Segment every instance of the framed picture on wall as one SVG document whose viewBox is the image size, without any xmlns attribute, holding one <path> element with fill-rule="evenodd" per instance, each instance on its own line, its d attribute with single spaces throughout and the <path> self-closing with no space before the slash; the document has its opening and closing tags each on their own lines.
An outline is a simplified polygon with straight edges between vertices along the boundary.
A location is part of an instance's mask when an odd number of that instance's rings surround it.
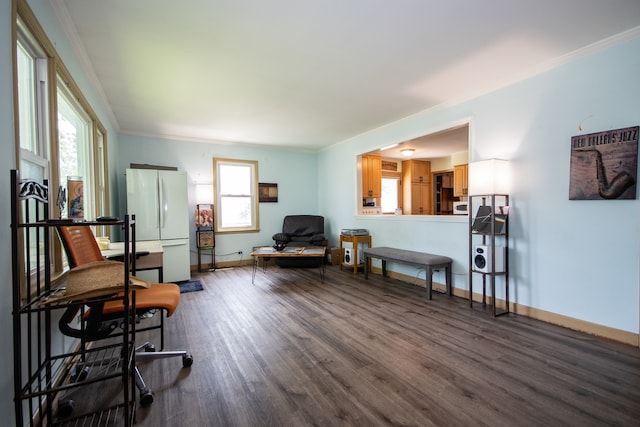
<svg viewBox="0 0 640 427">
<path fill-rule="evenodd" d="M 609 200 L 636 199 L 637 187 L 637 173 L 639 126 L 631 127 L 575 136 L 571 137 L 570 189 L 569 200 Z"/>
<path fill-rule="evenodd" d="M 278 190 L 277 183 L 259 183 L 259 202 L 278 202 Z"/>
<path fill-rule="evenodd" d="M 198 204 L 196 208 L 195 216 L 196 226 L 199 230 L 201 228 L 206 228 L 208 229 L 213 228 L 213 205 L 209 204 Z"/>
</svg>

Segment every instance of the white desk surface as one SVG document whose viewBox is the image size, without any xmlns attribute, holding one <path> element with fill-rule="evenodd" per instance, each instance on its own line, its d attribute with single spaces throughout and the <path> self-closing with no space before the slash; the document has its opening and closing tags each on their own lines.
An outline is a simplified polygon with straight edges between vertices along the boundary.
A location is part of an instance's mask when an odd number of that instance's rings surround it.
<svg viewBox="0 0 640 427">
<path fill-rule="evenodd" d="M 136 270 L 140 271 L 143 270 L 157 269 L 160 271 L 159 276 L 159 281 L 162 281 L 163 257 L 163 249 L 161 241 L 140 241 L 136 243 L 136 252 L 148 252 L 148 255 L 142 256 L 136 259 Z M 124 242 L 114 242 L 110 244 L 110 249 L 101 251 L 102 255 L 105 257 L 124 254 Z"/>
<path fill-rule="evenodd" d="M 160 240 L 155 241 L 140 241 L 136 242 L 136 251 L 141 252 L 145 251 L 151 254 L 158 253 L 163 253 L 163 248 Z M 124 242 L 110 242 L 110 249 L 101 251 L 102 255 L 106 257 L 125 253 L 124 252 Z"/>
</svg>

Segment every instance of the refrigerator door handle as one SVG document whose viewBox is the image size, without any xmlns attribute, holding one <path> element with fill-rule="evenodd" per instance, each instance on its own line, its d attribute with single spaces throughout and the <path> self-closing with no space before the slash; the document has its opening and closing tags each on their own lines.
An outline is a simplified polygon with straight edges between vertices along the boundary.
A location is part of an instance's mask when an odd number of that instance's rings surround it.
<svg viewBox="0 0 640 427">
<path fill-rule="evenodd" d="M 180 241 L 172 242 L 168 241 L 164 240 L 166 241 L 162 241 L 162 246 L 165 247 L 180 246 L 185 245 L 188 243 L 185 241 Z"/>
<path fill-rule="evenodd" d="M 166 226 L 166 219 L 168 207 L 167 202 L 165 195 L 166 190 L 165 188 L 165 184 L 164 180 L 160 176 L 159 183 L 159 199 L 160 207 L 159 211 L 160 217 L 160 229 L 163 230 Z"/>
</svg>

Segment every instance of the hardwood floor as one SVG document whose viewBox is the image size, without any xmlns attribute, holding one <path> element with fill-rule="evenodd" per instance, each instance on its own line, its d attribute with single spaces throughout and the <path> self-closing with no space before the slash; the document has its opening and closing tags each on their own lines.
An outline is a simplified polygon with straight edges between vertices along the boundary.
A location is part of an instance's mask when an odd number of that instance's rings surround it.
<svg viewBox="0 0 640 427">
<path fill-rule="evenodd" d="M 177 313 L 168 320 L 167 349 L 188 349 L 196 359 L 192 367 L 184 370 L 177 358 L 141 364 L 142 373 L 156 395 L 152 406 L 138 409 L 136 426 L 479 426 L 571 426 L 637 425 L 640 419 L 640 349 L 514 315 L 492 318 L 490 308 L 475 304 L 471 310 L 466 300 L 439 294 L 430 302 L 422 288 L 375 275 L 369 281 L 329 265 L 324 283 L 320 283 L 317 269 L 283 269 L 270 266 L 266 273 L 259 270 L 253 285 L 249 266 L 200 274 L 205 291 L 183 294 Z"/>
</svg>

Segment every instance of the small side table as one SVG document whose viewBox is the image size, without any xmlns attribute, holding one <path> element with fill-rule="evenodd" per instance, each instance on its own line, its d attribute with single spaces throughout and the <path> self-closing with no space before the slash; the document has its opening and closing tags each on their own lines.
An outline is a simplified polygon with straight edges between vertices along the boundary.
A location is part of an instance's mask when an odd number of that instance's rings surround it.
<svg viewBox="0 0 640 427">
<path fill-rule="evenodd" d="M 364 263 L 358 263 L 359 257 L 358 251 L 360 243 L 366 243 L 370 248 L 372 244 L 372 240 L 370 235 L 348 235 L 340 234 L 340 256 L 343 257 L 343 246 L 343 242 L 350 242 L 354 250 L 353 255 L 353 264 L 346 264 L 342 258 L 340 263 L 341 271 L 344 265 L 345 266 L 353 269 L 355 275 L 360 267 L 364 267 Z"/>
</svg>

